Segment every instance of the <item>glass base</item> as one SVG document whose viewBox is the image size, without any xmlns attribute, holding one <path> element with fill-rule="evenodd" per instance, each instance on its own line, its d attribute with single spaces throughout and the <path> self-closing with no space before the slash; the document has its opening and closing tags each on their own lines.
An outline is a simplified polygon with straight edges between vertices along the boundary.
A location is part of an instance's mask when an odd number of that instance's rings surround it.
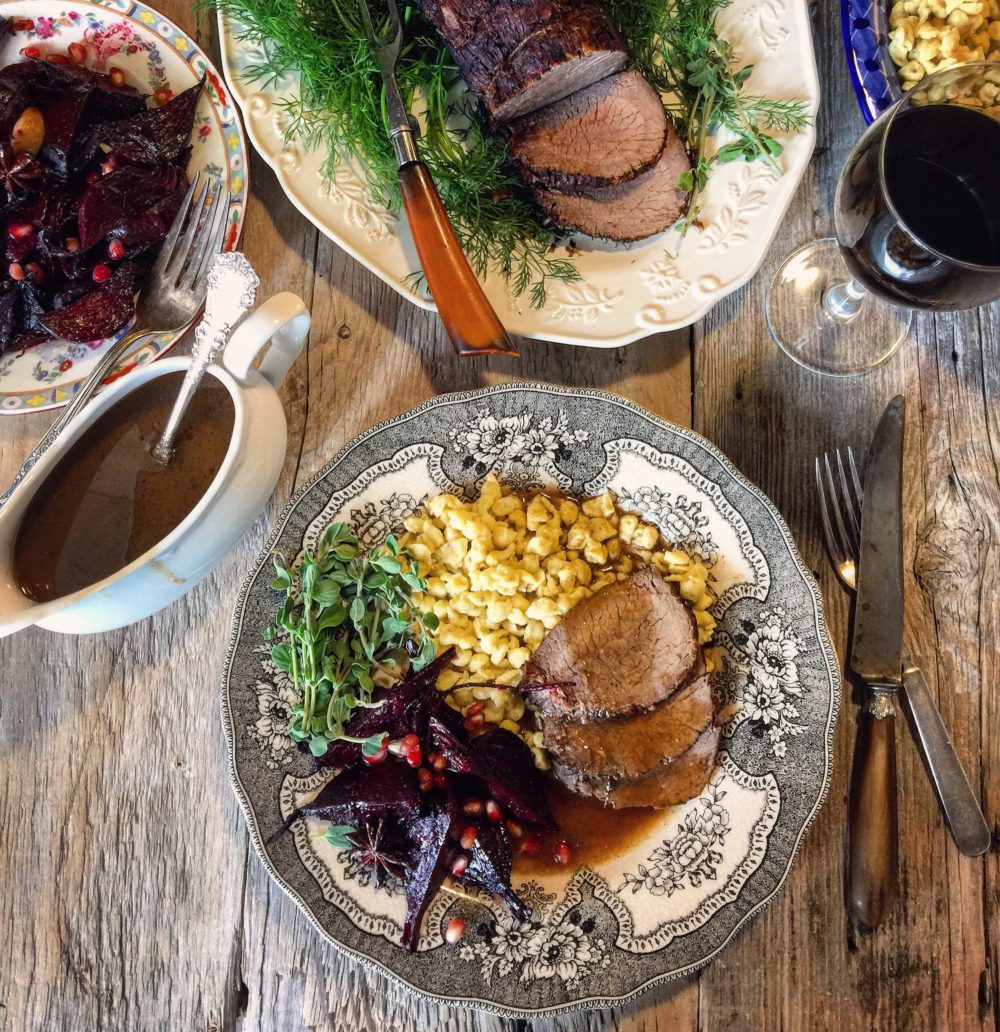
<svg viewBox="0 0 1000 1032">
<path fill-rule="evenodd" d="M 894 355 L 909 331 L 912 315 L 908 309 L 891 304 L 868 292 L 860 293 L 857 304 L 844 306 L 844 293 L 852 294 L 851 277 L 835 238 L 825 238 L 799 248 L 786 258 L 768 289 L 765 301 L 766 320 L 772 338 L 789 357 L 809 370 L 828 375 L 848 375 L 862 373 L 881 365 Z"/>
</svg>

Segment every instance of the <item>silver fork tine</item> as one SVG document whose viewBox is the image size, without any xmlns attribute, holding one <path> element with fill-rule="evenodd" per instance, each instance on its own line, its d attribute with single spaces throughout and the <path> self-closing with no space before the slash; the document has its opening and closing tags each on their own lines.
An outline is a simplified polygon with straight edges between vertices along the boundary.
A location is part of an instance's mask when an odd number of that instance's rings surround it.
<svg viewBox="0 0 1000 1032">
<path fill-rule="evenodd" d="M 829 455 L 824 455 L 824 463 L 828 492 L 828 500 L 833 516 L 833 524 L 837 532 L 838 550 L 843 557 L 851 554 L 850 541 L 844 522 L 842 510 L 843 504 L 839 496 L 837 488 L 837 482 L 832 470 Z"/>
<path fill-rule="evenodd" d="M 207 276 L 215 256 L 223 251 L 230 199 L 228 194 L 220 210 L 216 225 L 208 239 L 212 242 L 193 282 L 193 290 L 197 293 L 201 293 L 207 290 Z"/>
<path fill-rule="evenodd" d="M 187 271 L 182 278 L 181 286 L 186 289 L 192 289 L 200 274 L 209 250 L 217 235 L 217 228 L 216 221 L 223 190 L 221 182 L 216 181 L 212 189 L 212 201 L 204 220 L 201 232 L 196 242 L 187 267 Z"/>
<path fill-rule="evenodd" d="M 820 506 L 821 521 L 827 549 L 836 566 L 843 558 L 837 545 L 830 518 L 827 500 L 827 492 L 824 482 L 820 458 L 818 456 L 815 461 L 815 477 Z"/>
<path fill-rule="evenodd" d="M 367 0 L 360 0 L 359 5 L 366 34 L 371 45 L 376 46 L 380 45 L 380 42 L 376 36 Z"/>
<path fill-rule="evenodd" d="M 173 254 L 186 216 L 191 208 L 192 198 L 201 178 L 201 174 L 199 171 L 194 177 L 182 202 L 170 230 L 165 238 L 153 269 L 157 271 L 165 268 Z"/>
<path fill-rule="evenodd" d="M 860 554 L 860 524 L 854 503 L 842 453 L 838 447 L 836 451 L 836 457 L 845 512 L 845 522 L 851 547 L 852 554 Z"/>
<path fill-rule="evenodd" d="M 169 277 L 177 283 L 182 275 L 185 263 L 191 251 L 192 243 L 200 225 L 204 211 L 206 197 L 211 184 L 211 178 L 206 176 L 205 180 L 197 194 L 197 198 L 194 202 L 189 216 L 187 226 L 173 254 L 166 267 Z"/>
<path fill-rule="evenodd" d="M 860 522 L 860 516 L 863 499 L 863 490 L 862 483 L 852 450 L 849 446 L 847 449 L 848 462 L 853 483 L 855 504 L 854 507 Z"/>
</svg>

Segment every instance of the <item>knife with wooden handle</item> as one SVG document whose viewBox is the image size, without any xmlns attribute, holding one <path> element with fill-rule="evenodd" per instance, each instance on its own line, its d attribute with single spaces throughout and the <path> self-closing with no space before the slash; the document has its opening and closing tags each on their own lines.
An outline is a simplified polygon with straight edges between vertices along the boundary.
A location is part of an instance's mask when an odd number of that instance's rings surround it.
<svg viewBox="0 0 1000 1032">
<path fill-rule="evenodd" d="M 850 790 L 847 841 L 847 906 L 852 926 L 859 932 L 871 932 L 882 922 L 897 893 L 898 843 L 895 738 L 895 698 L 902 682 L 903 622 L 904 608 L 903 575 L 902 480 L 904 400 L 900 395 L 891 401 L 877 427 L 866 464 L 861 523 L 861 541 L 850 667 L 867 684 L 866 695 L 859 719 Z"/>
</svg>

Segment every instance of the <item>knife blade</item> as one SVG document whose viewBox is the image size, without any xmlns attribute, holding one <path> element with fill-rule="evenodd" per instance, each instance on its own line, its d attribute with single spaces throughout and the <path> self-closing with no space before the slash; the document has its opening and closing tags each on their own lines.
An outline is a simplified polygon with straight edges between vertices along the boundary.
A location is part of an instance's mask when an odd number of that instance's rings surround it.
<svg viewBox="0 0 1000 1032">
<path fill-rule="evenodd" d="M 900 395 L 891 401 L 879 422 L 868 454 L 862 508 L 857 592 L 850 666 L 867 684 L 866 699 L 859 717 L 849 799 L 847 839 L 847 904 L 852 926 L 858 932 L 870 932 L 881 923 L 895 898 L 898 864 L 898 844 L 894 698 L 902 681 L 903 628 L 904 599 L 903 590 L 902 463 L 905 400 Z"/>
<path fill-rule="evenodd" d="M 869 452 L 865 470 L 857 592 L 857 604 L 851 652 L 851 668 L 866 682 L 899 685 L 902 677 L 903 620 L 902 447 L 903 443 L 904 397 L 898 396 L 891 401 L 878 424 Z"/>
</svg>

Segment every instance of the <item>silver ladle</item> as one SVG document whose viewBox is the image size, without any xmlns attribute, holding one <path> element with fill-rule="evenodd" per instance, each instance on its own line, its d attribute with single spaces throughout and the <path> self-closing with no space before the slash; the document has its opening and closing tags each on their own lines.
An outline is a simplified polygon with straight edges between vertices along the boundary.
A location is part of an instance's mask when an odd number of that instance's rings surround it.
<svg viewBox="0 0 1000 1032">
<path fill-rule="evenodd" d="M 161 437 L 151 451 L 152 458 L 163 465 L 169 464 L 174 450 L 174 441 L 185 412 L 207 369 L 227 339 L 230 331 L 245 313 L 253 306 L 260 281 L 246 257 L 240 252 L 219 253 L 214 259 L 208 274 L 206 303 L 203 317 L 196 329 L 191 364 L 187 371 Z"/>
</svg>

